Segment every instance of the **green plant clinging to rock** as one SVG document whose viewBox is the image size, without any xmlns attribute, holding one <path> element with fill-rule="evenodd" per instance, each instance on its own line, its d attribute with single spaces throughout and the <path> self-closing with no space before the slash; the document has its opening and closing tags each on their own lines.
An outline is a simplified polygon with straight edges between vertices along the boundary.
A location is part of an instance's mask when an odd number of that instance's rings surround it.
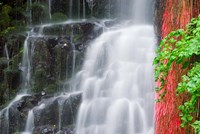
<svg viewBox="0 0 200 134">
<path fill-rule="evenodd" d="M 187 125 L 191 125 L 195 130 L 196 133 L 200 134 L 200 124 L 199 117 L 195 118 L 194 119 L 195 115 L 199 115 L 199 110 L 198 103 L 200 96 L 200 61 L 196 58 L 199 58 L 200 54 L 200 14 L 198 18 L 193 18 L 190 23 L 186 26 L 185 31 L 184 29 L 180 29 L 175 31 L 173 31 L 169 34 L 162 40 L 158 49 L 157 50 L 157 56 L 154 60 L 153 64 L 156 65 L 155 70 L 155 79 L 156 81 L 160 80 L 161 85 L 155 89 L 160 94 L 160 98 L 156 101 L 160 102 L 167 92 L 165 88 L 166 83 L 165 82 L 166 77 L 168 74 L 171 68 L 173 63 L 180 64 L 181 64 L 183 69 L 186 68 L 191 68 L 186 75 L 182 76 L 182 82 L 179 83 L 177 88 L 176 90 L 178 95 L 182 93 L 185 93 L 189 95 L 189 99 L 183 104 L 178 107 L 181 111 L 181 112 L 180 116 L 182 121 L 181 127 L 183 127 Z M 193 58 L 196 57 L 195 62 L 196 63 L 190 62 L 192 60 L 189 60 Z"/>
</svg>

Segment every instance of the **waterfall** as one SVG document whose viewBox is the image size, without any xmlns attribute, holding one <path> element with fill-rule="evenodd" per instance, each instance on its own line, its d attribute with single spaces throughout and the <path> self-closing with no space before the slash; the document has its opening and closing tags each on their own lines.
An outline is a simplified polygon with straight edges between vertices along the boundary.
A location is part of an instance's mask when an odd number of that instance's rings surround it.
<svg viewBox="0 0 200 134">
<path fill-rule="evenodd" d="M 155 47 L 154 30 L 151 17 L 152 15 L 150 4 L 154 0 L 109 0 L 105 1 L 87 0 L 81 0 L 75 1 L 71 0 L 65 1 L 47 0 L 46 6 L 48 3 L 47 17 L 51 18 L 51 13 L 64 12 L 70 18 L 76 18 L 77 13 L 78 21 L 72 20 L 61 22 L 33 26 L 29 32 L 25 40 L 22 59 L 22 63 L 19 64 L 19 68 L 22 72 L 22 88 L 23 92 L 32 92 L 36 93 L 22 99 L 23 95 L 19 95 L 4 109 L 0 111 L 0 121 L 4 120 L 6 124 L 0 123 L 0 131 L 3 130 L 3 134 L 7 134 L 12 125 L 9 111 L 10 107 L 24 114 L 22 123 L 16 131 L 22 132 L 23 134 L 38 133 L 43 133 L 44 131 L 62 133 L 73 130 L 72 133 L 81 134 L 154 134 L 154 86 L 152 61 L 155 55 L 154 51 Z M 30 25 L 32 25 L 32 16 L 31 6 L 34 1 L 29 0 L 27 6 L 30 12 Z M 75 66 L 83 63 L 84 62 L 81 70 L 77 74 L 76 71 L 80 68 Z M 95 19 L 99 15 L 101 17 L 104 15 L 110 17 L 96 20 Z M 9 58 L 7 52 L 7 45 L 5 45 L 5 51 L 8 62 Z M 19 107 L 11 107 L 15 103 L 17 105 L 26 104 Z M 55 3 L 62 3 L 61 5 L 53 7 Z M 93 20 L 85 19 L 90 16 Z M 114 21 L 109 19 L 117 17 Z M 61 8 L 64 4 L 65 8 Z M 73 128 L 76 124 L 76 129 Z"/>
<path fill-rule="evenodd" d="M 26 125 L 25 130 L 27 133 L 30 132 L 32 132 L 32 129 L 34 125 L 34 115 L 33 110 L 30 110 L 28 114 Z"/>
<path fill-rule="evenodd" d="M 83 4 L 82 8 L 83 12 L 83 19 L 87 18 L 86 17 L 86 10 L 85 12 L 86 8 L 85 5 L 86 7 L 85 0 L 83 0 Z"/>
<path fill-rule="evenodd" d="M 24 51 L 23 55 L 22 64 L 19 65 L 19 68 L 22 72 L 22 85 L 24 92 L 27 92 L 30 87 L 31 81 L 31 74 L 32 62 L 32 58 L 34 50 L 34 42 L 33 44 L 30 40 L 30 36 L 31 32 L 29 32 L 24 43 Z"/>
<path fill-rule="evenodd" d="M 6 58 L 7 62 L 7 66 L 9 69 L 9 63 L 10 61 L 8 48 L 6 43 L 5 45 L 4 51 L 4 55 Z"/>
<path fill-rule="evenodd" d="M 78 0 L 77 7 L 78 7 L 77 10 L 78 14 L 78 18 L 79 20 L 81 16 L 80 15 L 80 10 L 81 12 L 80 5 L 81 5 L 80 0 Z"/>
<path fill-rule="evenodd" d="M 154 103 L 154 85 L 152 61 L 155 55 L 154 53 L 155 47 L 154 29 L 152 23 L 148 20 L 149 10 L 145 10 L 146 5 L 149 0 L 136 0 L 128 2 L 132 3 L 133 15 L 129 16 L 132 20 L 132 24 L 126 25 L 121 27 L 116 30 L 109 30 L 105 32 L 98 38 L 90 44 L 90 48 L 88 48 L 84 64 L 82 70 L 77 75 L 78 79 L 76 80 L 78 89 L 83 92 L 83 99 L 78 114 L 76 129 L 76 134 L 134 134 L 138 133 L 143 134 L 153 134 L 154 130 L 154 115 L 153 111 Z M 124 11 L 124 5 L 120 5 L 120 11 Z"/>
<path fill-rule="evenodd" d="M 48 10 L 49 16 L 50 21 L 51 19 L 51 0 L 48 1 L 49 9 L 48 7 L 49 12 Z"/>
<path fill-rule="evenodd" d="M 10 121 L 10 116 L 9 111 L 11 106 L 13 106 L 15 102 L 19 101 L 22 97 L 27 96 L 27 94 L 20 94 L 18 95 L 10 102 L 8 106 L 0 111 L 0 132 L 1 132 L 4 134 L 4 133 L 7 134 L 11 133 L 9 131 L 10 124 L 9 119 Z"/>
<path fill-rule="evenodd" d="M 26 121 L 25 130 L 25 131 L 21 133 L 24 134 L 32 134 L 33 133 L 34 123 L 34 111 L 41 110 L 45 108 L 45 104 L 41 103 L 43 104 L 38 105 L 40 106 L 35 107 L 28 112 L 28 116 Z"/>
</svg>

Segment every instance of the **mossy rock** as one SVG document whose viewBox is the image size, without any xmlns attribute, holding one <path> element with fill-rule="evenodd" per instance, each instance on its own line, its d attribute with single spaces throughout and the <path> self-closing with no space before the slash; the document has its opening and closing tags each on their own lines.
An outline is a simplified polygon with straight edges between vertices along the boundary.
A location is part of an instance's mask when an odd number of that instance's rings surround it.
<svg viewBox="0 0 200 134">
<path fill-rule="evenodd" d="M 66 21 L 67 20 L 67 16 L 64 14 L 60 12 L 56 12 L 58 13 L 55 13 L 52 15 L 51 22 L 59 22 Z"/>
<path fill-rule="evenodd" d="M 8 62 L 9 62 L 6 57 L 1 57 L 0 60 L 0 65 L 7 66 Z"/>
<path fill-rule="evenodd" d="M 56 93 L 58 90 L 58 88 L 56 84 L 52 84 L 48 85 L 48 86 L 44 88 L 44 90 L 46 93 L 51 95 L 52 94 Z"/>
<path fill-rule="evenodd" d="M 32 13 L 31 11 L 32 17 L 32 22 L 34 25 L 39 24 L 45 23 L 49 20 L 48 13 L 48 6 L 44 4 L 38 3 L 40 2 L 36 2 L 32 4 L 31 9 Z"/>
</svg>

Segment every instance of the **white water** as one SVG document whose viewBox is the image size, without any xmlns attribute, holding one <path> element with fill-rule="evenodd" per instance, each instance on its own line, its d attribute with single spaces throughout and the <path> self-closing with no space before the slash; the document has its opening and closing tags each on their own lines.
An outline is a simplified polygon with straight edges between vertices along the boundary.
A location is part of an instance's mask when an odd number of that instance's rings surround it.
<svg viewBox="0 0 200 134">
<path fill-rule="evenodd" d="M 22 97 L 27 96 L 27 94 L 20 94 L 18 95 L 10 102 L 8 106 L 0 111 L 0 126 L 3 126 L 3 123 L 6 123 L 6 128 L 3 128 L 4 133 L 9 134 L 9 128 L 10 126 L 9 117 L 10 119 L 9 114 L 9 110 L 12 105 L 16 102 L 20 100 Z M 4 117 L 6 118 L 3 120 L 1 120 L 3 116 Z"/>
<path fill-rule="evenodd" d="M 29 0 L 29 11 L 30 9 L 29 14 L 30 14 L 29 17 L 29 21 L 31 27 L 32 25 L 32 8 L 31 10 L 32 6 L 32 0 Z"/>
<path fill-rule="evenodd" d="M 85 0 L 83 0 L 83 8 L 82 6 L 83 10 L 83 19 L 85 19 L 86 15 L 86 10 L 85 12 L 86 8 L 85 10 L 86 3 L 85 5 Z"/>
<path fill-rule="evenodd" d="M 106 32 L 91 44 L 91 47 L 88 49 L 86 58 L 83 69 L 77 75 L 80 80 L 80 85 L 78 85 L 79 89 L 83 91 L 83 101 L 79 110 L 76 134 L 129 134 L 142 133 L 144 134 L 153 133 L 153 99 L 154 101 L 153 92 L 153 68 L 151 65 L 154 54 L 154 35 L 153 26 L 146 23 L 147 13 L 140 10 L 145 9 L 147 0 L 140 0 L 145 3 L 134 3 L 134 9 L 139 10 L 137 12 L 133 11 L 134 25 L 126 26 L 114 31 L 110 31 Z M 29 35 L 24 43 L 24 53 L 22 66 L 24 86 L 27 90 L 29 88 L 31 81 L 31 62 L 34 51 L 34 43 L 29 42 Z M 31 134 L 34 123 L 33 124 L 34 119 L 33 110 L 29 111 L 29 112 L 26 124 L 26 132 Z M 62 120 L 63 105 L 63 101 L 59 107 L 59 131 L 62 126 L 61 118 Z M 74 74 L 76 57 L 74 52 L 73 61 L 72 74 Z M 85 1 L 83 4 L 83 18 L 85 18 Z M 42 36 L 43 27 L 42 25 L 38 36 Z M 120 11 L 128 9 L 125 6 L 121 6 Z M 134 2 L 138 2 L 138 0 L 134 0 Z M 142 6 L 142 8 L 138 7 Z M 9 121 L 8 124 L 9 129 Z"/>
<path fill-rule="evenodd" d="M 82 90 L 83 94 L 83 100 L 79 110 L 76 129 L 76 134 L 154 134 L 154 115 L 153 111 L 154 103 L 154 85 L 152 61 L 155 55 L 154 52 L 155 47 L 154 30 L 153 25 L 147 24 L 148 11 L 144 11 L 148 0 L 141 0 L 139 3 L 138 0 L 134 0 L 133 5 L 134 9 L 133 14 L 133 25 L 125 26 L 117 30 L 105 32 L 97 39 L 93 42 L 87 52 L 83 68 L 77 75 L 77 86 L 79 90 Z"/>
<path fill-rule="evenodd" d="M 31 80 L 31 76 L 32 62 L 32 58 L 34 50 L 34 42 L 33 44 L 30 40 L 29 42 L 30 37 L 29 39 L 30 35 L 30 32 L 29 32 L 24 43 L 24 51 L 23 55 L 22 64 L 19 65 L 19 66 L 22 71 L 22 85 L 24 92 L 28 92 L 26 91 L 30 88 Z"/>
<path fill-rule="evenodd" d="M 49 11 L 48 12 L 49 16 L 50 21 L 52 17 L 51 12 L 51 0 L 48 0 L 49 9 L 48 7 Z"/>
<path fill-rule="evenodd" d="M 4 47 L 5 56 L 7 61 L 7 66 L 9 69 L 9 63 L 10 61 L 8 48 L 6 43 L 5 45 L 5 49 Z"/>
<path fill-rule="evenodd" d="M 34 115 L 33 110 L 30 110 L 28 114 L 26 125 L 25 130 L 27 132 L 31 132 L 34 125 Z"/>
<path fill-rule="evenodd" d="M 28 115 L 25 128 L 25 132 L 22 132 L 22 134 L 32 134 L 33 133 L 34 125 L 34 110 L 40 110 L 45 108 L 45 104 L 41 103 L 43 104 L 39 104 L 41 105 L 35 107 L 31 110 L 28 112 Z"/>
</svg>

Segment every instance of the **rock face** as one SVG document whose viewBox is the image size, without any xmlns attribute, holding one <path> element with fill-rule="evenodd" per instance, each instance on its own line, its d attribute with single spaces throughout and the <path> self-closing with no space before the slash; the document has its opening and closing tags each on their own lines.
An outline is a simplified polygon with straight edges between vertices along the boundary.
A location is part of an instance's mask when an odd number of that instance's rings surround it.
<svg viewBox="0 0 200 134">
<path fill-rule="evenodd" d="M 16 95 L 17 92 L 24 87 L 23 83 L 24 79 L 22 74 L 28 69 L 30 70 L 30 83 L 28 92 L 32 92 L 32 95 L 25 95 L 18 100 L 14 100 L 10 105 L 3 109 L 0 114 L 0 122 L 5 122 L 0 124 L 0 131 L 3 134 L 9 133 L 24 132 L 29 118 L 29 112 L 33 110 L 33 115 L 32 119 L 34 122 L 34 128 L 32 132 L 36 134 L 46 133 L 53 133 L 57 132 L 65 134 L 74 134 L 75 132 L 74 124 L 80 103 L 82 98 L 81 93 L 65 94 L 59 96 L 54 94 L 57 94 L 61 91 L 68 92 L 71 88 L 67 81 L 81 68 L 86 49 L 94 39 L 101 35 L 102 32 L 105 25 L 113 26 L 115 22 L 110 22 L 106 21 L 104 24 L 97 22 L 87 22 L 85 21 L 81 22 L 60 23 L 52 25 L 44 25 L 39 27 L 35 27 L 29 32 L 27 37 L 21 35 L 1 38 L 2 47 L 1 54 L 1 61 L 0 68 L 2 68 L 0 73 L 1 77 L 1 107 L 5 102 L 7 97 L 9 99 Z M 30 67 L 23 66 L 23 61 L 21 59 L 25 60 L 23 53 L 28 52 L 29 56 Z M 23 47 L 23 42 L 27 43 L 27 47 Z"/>
<path fill-rule="evenodd" d="M 74 122 L 75 124 L 78 109 L 81 102 L 81 93 L 77 93 L 73 94 L 68 94 L 60 96 L 53 98 L 51 98 L 41 101 L 39 105 L 43 105 L 43 108 L 40 109 L 38 108 L 33 109 L 34 115 L 34 133 L 45 133 L 60 132 L 65 133 L 65 132 L 69 133 L 69 134 L 74 132 Z"/>
<path fill-rule="evenodd" d="M 74 128 L 73 125 L 74 125 L 78 109 L 81 102 L 81 93 L 67 94 L 61 96 L 55 97 L 47 96 L 42 93 L 38 94 L 32 95 L 26 95 L 24 96 L 20 99 L 14 102 L 10 106 L 5 109 L 2 110 L 0 114 L 0 121 L 4 123 L 0 123 L 0 130 L 2 134 L 19 132 L 23 132 L 25 129 L 27 124 L 28 112 L 32 109 L 33 109 L 34 117 L 33 119 L 34 123 L 34 128 L 33 133 L 35 134 L 39 134 L 44 133 L 44 134 L 56 132 L 60 131 L 60 132 L 64 133 L 66 132 L 70 134 L 70 133 L 74 132 Z"/>
<path fill-rule="evenodd" d="M 22 56 L 23 44 L 26 37 L 22 34 L 17 34 L 19 35 L 13 35 L 6 37 L 0 37 L 0 105 L 1 105 L 11 98 L 12 98 L 12 96 L 16 94 L 18 90 L 17 90 L 20 84 L 20 71 L 18 68 L 18 63 L 21 62 Z"/>
<path fill-rule="evenodd" d="M 52 0 L 51 5 L 52 5 L 51 8 L 52 9 L 51 13 L 53 14 L 59 12 L 65 14 L 69 18 L 88 18 L 92 17 L 99 18 L 107 18 L 111 16 L 113 17 L 113 18 L 117 16 L 116 12 L 117 8 L 115 7 L 119 6 L 116 4 L 119 3 L 119 0 L 98 0 L 71 0 L 73 1 L 67 0 Z"/>
<path fill-rule="evenodd" d="M 31 86 L 33 92 L 44 90 L 48 93 L 52 93 L 56 92 L 60 83 L 64 82 L 68 79 L 72 77 L 76 71 L 80 69 L 83 61 L 85 51 L 90 42 L 100 35 L 103 31 L 103 27 L 92 22 L 79 22 L 77 23 L 63 24 L 59 24 L 41 27 L 37 27 L 33 29 L 33 36 L 28 37 L 28 44 L 32 43 L 34 50 L 33 50 L 31 74 L 32 74 L 31 79 L 32 79 Z M 40 33 L 42 29 L 42 36 L 40 36 Z"/>
<path fill-rule="evenodd" d="M 31 67 L 30 69 L 31 73 L 30 92 L 39 92 L 42 90 L 52 94 L 64 88 L 59 88 L 62 83 L 66 85 L 66 91 L 68 86 L 64 82 L 68 79 L 77 71 L 80 69 L 83 61 L 85 51 L 90 42 L 100 35 L 103 31 L 103 27 L 96 22 L 85 22 L 77 22 L 62 24 L 49 25 L 38 27 L 34 27 L 29 37 L 25 38 L 25 35 L 16 35 L 5 37 L 1 37 L 0 40 L 1 45 L 0 48 L 0 56 L 1 54 L 0 63 L 0 99 L 1 97 L 0 104 L 1 104 L 13 97 L 19 90 L 22 85 L 19 84 L 24 80 L 19 75 L 27 68 L 22 66 L 23 52 L 24 51 L 23 46 L 25 39 L 27 40 L 29 46 L 32 46 L 32 50 L 28 50 L 32 53 L 31 62 Z M 31 49 L 31 47 L 28 48 Z"/>
<path fill-rule="evenodd" d="M 15 133 L 17 129 L 18 130 L 24 130 L 26 123 L 28 111 L 38 104 L 38 103 L 42 98 L 43 96 L 40 94 L 36 94 L 34 95 L 24 95 L 18 100 L 13 102 L 7 107 L 2 110 L 1 109 L 0 116 L 0 132 L 1 130 L 2 134 L 11 133 Z"/>
</svg>

